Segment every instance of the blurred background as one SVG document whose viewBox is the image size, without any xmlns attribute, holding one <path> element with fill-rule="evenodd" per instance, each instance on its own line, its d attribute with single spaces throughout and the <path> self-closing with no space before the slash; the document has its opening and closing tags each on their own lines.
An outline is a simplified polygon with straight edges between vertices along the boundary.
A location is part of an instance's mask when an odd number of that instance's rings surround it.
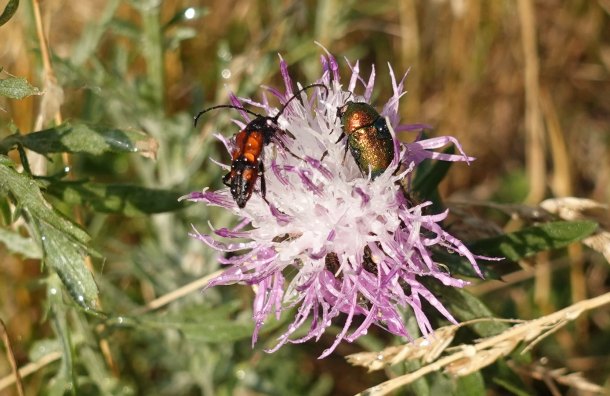
<svg viewBox="0 0 610 396">
<path fill-rule="evenodd" d="M 192 116 L 205 107 L 226 103 L 228 91 L 260 100 L 261 85 L 282 87 L 278 53 L 288 62 L 293 79 L 307 85 L 320 77 L 321 44 L 338 59 L 345 80 L 350 72 L 344 57 L 359 63 L 365 77 L 374 63 L 377 74 L 373 103 L 381 106 L 392 93 L 387 63 L 400 75 L 410 68 L 401 105 L 402 122 L 432 124 L 431 135 L 455 135 L 475 163 L 454 166 L 441 186 L 442 197 L 452 199 L 536 204 L 548 197 L 575 196 L 610 202 L 610 0 L 548 0 L 246 1 L 92 0 L 86 1 L 22 0 L 16 16 L 0 29 L 0 68 L 46 91 L 47 103 L 37 96 L 21 100 L 0 99 L 0 137 L 17 128 L 22 134 L 45 127 L 36 123 L 40 114 L 60 106 L 61 118 L 145 131 L 160 143 L 156 160 L 134 156 L 73 157 L 75 177 L 167 189 L 181 193 L 221 186 L 221 172 L 208 158 L 227 160 L 227 155 L 210 134 L 218 131 L 229 137 L 236 132 L 231 112 L 218 112 L 193 129 Z M 272 355 L 262 352 L 275 338 L 273 329 L 252 349 L 248 330 L 252 292 L 247 287 L 233 286 L 201 293 L 193 292 L 158 310 L 151 322 L 112 326 L 85 315 L 69 317 L 71 338 L 78 345 L 76 376 L 84 378 L 81 394 L 219 394 L 330 395 L 353 394 L 384 380 L 384 373 L 368 374 L 345 363 L 343 355 L 396 342 L 381 332 L 367 336 L 360 344 L 343 344 L 332 357 L 320 361 L 315 359 L 333 340 L 331 333 L 315 344 L 289 345 Z M 82 223 L 105 259 L 93 264 L 103 310 L 116 316 L 132 314 L 151 301 L 217 269 L 213 252 L 187 236 L 192 223 L 205 232 L 208 220 L 217 228 L 235 221 L 225 213 L 198 204 L 181 210 L 152 216 L 84 211 Z M 20 366 L 52 349 L 57 330 L 46 316 L 45 272 L 38 261 L 11 255 L 0 244 L 0 316 L 7 325 Z M 558 269 L 548 283 L 544 303 L 532 292 L 539 289 L 533 277 L 488 293 L 495 312 L 498 316 L 528 319 L 608 290 L 608 265 L 599 257 L 582 261 L 579 267 L 582 283 L 576 294 L 563 288 L 573 280 L 567 266 Z M 600 357 L 600 349 L 607 357 L 610 316 L 600 311 L 594 319 L 596 326 L 584 324 L 539 348 L 539 356 L 550 356 L 556 367 L 567 367 L 600 384 L 607 379 L 610 364 Z M 245 326 L 231 340 L 214 340 L 214 329 L 197 327 L 212 312 Z M 58 381 L 58 362 L 41 367 L 24 382 L 32 395 Z M 35 7 L 40 7 L 42 28 L 48 40 L 50 64 L 45 65 L 35 17 Z M 11 373 L 9 364 L 0 358 L 0 377 Z M 48 163 L 48 174 L 62 166 L 60 160 Z M 69 213 L 69 205 L 56 200 L 57 205 Z M 9 387 L 0 394 L 13 394 Z"/>
</svg>

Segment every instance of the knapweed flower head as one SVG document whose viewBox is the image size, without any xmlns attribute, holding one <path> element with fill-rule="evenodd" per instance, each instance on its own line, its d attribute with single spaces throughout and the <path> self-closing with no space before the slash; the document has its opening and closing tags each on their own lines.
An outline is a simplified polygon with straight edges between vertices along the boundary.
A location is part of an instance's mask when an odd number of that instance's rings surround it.
<svg viewBox="0 0 610 396">
<path fill-rule="evenodd" d="M 350 101 L 370 104 L 375 82 L 375 69 L 366 80 L 360 74 L 358 62 L 350 66 L 351 76 L 346 85 L 342 83 L 337 62 L 331 55 L 322 56 L 322 77 L 316 82 L 328 88 L 315 87 L 299 93 L 300 100 L 292 100 L 277 121 L 280 130 L 274 138 L 282 141 L 266 145 L 262 154 L 266 192 L 266 202 L 258 186 L 243 209 L 238 207 L 228 188 L 192 193 L 184 198 L 226 208 L 242 219 L 234 229 L 214 229 L 210 235 L 195 231 L 192 235 L 219 252 L 219 261 L 227 269 L 209 283 L 208 287 L 240 283 L 254 286 L 253 319 L 255 323 L 253 345 L 266 319 L 294 309 L 294 318 L 270 353 L 288 342 L 299 343 L 318 338 L 334 323 L 342 328 L 333 343 L 320 357 L 328 356 L 343 339 L 350 342 L 365 334 L 373 324 L 397 335 L 411 338 L 406 327 L 405 316 L 414 315 L 422 334 L 427 335 L 434 330 L 424 311 L 425 301 L 451 322 L 457 322 L 435 295 L 421 283 L 423 277 L 433 277 L 446 286 L 463 287 L 469 282 L 453 277 L 446 267 L 434 261 L 431 251 L 433 247 L 449 250 L 464 256 L 481 276 L 474 256 L 462 243 L 439 226 L 449 213 L 428 214 L 431 202 L 411 203 L 406 185 L 417 165 L 427 159 L 471 162 L 455 138 L 447 136 L 421 140 L 406 144 L 396 140 L 395 132 L 421 130 L 424 126 L 400 124 L 398 111 L 399 101 L 404 94 L 404 77 L 399 82 L 390 66 L 389 73 L 394 92 L 379 113 L 387 122 L 394 146 L 394 156 L 389 166 L 375 177 L 359 168 L 345 146 L 338 110 Z M 280 66 L 285 86 L 283 90 L 267 88 L 281 107 L 272 107 L 265 94 L 261 102 L 231 96 L 232 106 L 249 106 L 264 115 L 274 116 L 296 91 L 285 62 L 281 59 Z M 455 155 L 431 151 L 453 143 L 461 154 Z M 242 110 L 243 122 L 236 121 L 242 130 L 253 118 Z M 230 153 L 236 142 L 217 134 Z M 296 337 L 295 332 L 303 327 L 307 330 L 304 336 Z M 228 171 L 231 166 L 219 164 Z"/>
</svg>

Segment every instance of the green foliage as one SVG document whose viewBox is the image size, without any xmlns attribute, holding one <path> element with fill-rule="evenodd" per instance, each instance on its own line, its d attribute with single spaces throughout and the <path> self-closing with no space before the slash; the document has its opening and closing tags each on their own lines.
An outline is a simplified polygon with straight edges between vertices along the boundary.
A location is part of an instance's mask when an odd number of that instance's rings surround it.
<svg viewBox="0 0 610 396">
<path fill-rule="evenodd" d="M 42 253 L 39 247 L 32 238 L 22 236 L 17 232 L 4 228 L 0 228 L 0 240 L 11 252 L 22 255 L 27 258 L 34 259 L 42 259 Z"/>
<path fill-rule="evenodd" d="M 0 26 L 1 26 L 5 24 L 13 17 L 16 12 L 18 8 L 19 2 L 19 0 L 9 0 L 3 11 L 0 15 Z"/>
<path fill-rule="evenodd" d="M 484 256 L 501 259 L 498 263 L 481 261 L 481 270 L 485 278 L 498 279 L 498 273 L 503 273 L 509 270 L 514 270 L 514 266 L 508 265 L 507 261 L 514 263 L 521 259 L 529 257 L 539 252 L 559 249 L 580 241 L 589 236 L 598 228 L 597 223 L 592 221 L 554 221 L 524 228 L 520 230 L 495 237 L 483 239 L 469 244 L 469 248 L 473 253 Z M 436 250 L 434 254 L 434 258 L 445 265 L 454 273 L 472 277 L 477 275 L 473 268 L 465 258 L 451 252 Z"/>
<path fill-rule="evenodd" d="M 35 87 L 29 84 L 25 78 L 10 77 L 12 78 L 0 79 L 0 96 L 4 96 L 13 99 L 22 99 L 28 96 L 35 95 L 40 95 L 40 91 Z"/>
<path fill-rule="evenodd" d="M 21 145 L 26 148 L 41 154 L 60 153 L 81 153 L 95 155 L 101 155 L 105 153 L 139 153 L 145 156 L 152 157 L 156 156 L 156 145 L 153 139 L 140 132 L 82 124 L 71 124 L 68 123 L 42 131 L 29 133 L 25 135 L 15 134 L 4 139 L 0 144 L 1 152 L 6 153 L 11 148 L 17 145 Z"/>
<path fill-rule="evenodd" d="M 470 246 L 475 253 L 496 257 L 503 257 L 509 260 L 516 261 L 523 258 L 531 256 L 538 252 L 562 248 L 579 241 L 589 236 L 598 228 L 598 223 L 591 221 L 555 221 L 525 228 L 515 232 L 492 238 L 481 240 L 474 243 Z"/>
<path fill-rule="evenodd" d="M 374 97 L 388 98 L 392 89 L 383 65 L 391 61 L 398 76 L 412 64 L 413 72 L 406 81 L 409 95 L 400 101 L 402 115 L 412 118 L 414 103 L 433 119 L 416 119 L 438 125 L 440 134 L 459 134 L 467 152 L 482 158 L 467 168 L 443 161 L 426 161 L 417 167 L 409 200 L 434 202 L 428 209 L 435 214 L 445 209 L 444 196 L 481 186 L 477 194 L 508 202 L 520 202 L 527 194 L 527 174 L 523 168 L 522 120 L 511 111 L 522 111 L 522 85 L 515 71 L 482 79 L 506 59 L 515 59 L 512 46 L 493 42 L 496 31 L 508 37 L 519 24 L 509 19 L 515 11 L 494 3 L 452 19 L 451 8 L 424 2 L 413 7 L 380 2 L 277 2 L 236 3 L 232 8 L 217 0 L 198 8 L 181 8 L 170 2 L 108 0 L 99 8 L 86 4 L 75 15 L 67 9 L 46 18 L 54 77 L 66 96 L 59 108 L 66 122 L 51 124 L 45 105 L 44 78 L 52 78 L 40 59 L 42 52 L 34 28 L 21 33 L 8 22 L 16 14 L 22 27 L 36 26 L 30 2 L 17 15 L 19 0 L 9 0 L 0 17 L 0 31 L 9 55 L 12 44 L 27 45 L 27 56 L 0 66 L 25 77 L 0 78 L 0 97 L 9 98 L 0 105 L 0 292 L 0 317 L 18 322 L 21 336 L 12 341 L 23 364 L 23 355 L 34 361 L 60 352 L 59 361 L 38 369 L 35 380 L 25 379 L 30 394 L 153 395 L 245 394 L 300 395 L 352 394 L 383 381 L 387 373 L 367 373 L 347 365 L 343 358 L 347 353 L 380 349 L 406 341 L 376 327 L 352 345 L 346 343 L 325 361 L 315 359 L 340 330 L 333 326 L 317 343 L 287 345 L 273 355 L 261 351 L 273 345 L 295 312 L 284 312 L 280 319 L 267 321 L 259 334 L 260 342 L 252 348 L 252 292 L 249 287 L 215 288 L 182 296 L 153 311 L 146 308 L 150 302 L 218 269 L 216 254 L 188 236 L 193 226 L 228 227 L 236 221 L 228 212 L 177 201 L 188 192 L 221 185 L 221 169 L 210 162 L 228 158 L 223 148 L 209 138 L 212 131 L 231 136 L 237 128 L 228 121 L 234 115 L 221 113 L 194 130 L 191 115 L 208 106 L 227 102 L 227 90 L 260 100 L 260 85 L 278 86 L 277 53 L 287 60 L 299 83 L 318 78 L 320 48 L 313 44 L 316 39 L 339 58 L 361 59 L 362 71 L 374 62 L 378 71 Z M 552 258 L 566 261 L 565 248 L 594 234 L 600 227 L 595 221 L 554 221 L 524 224 L 522 228 L 494 237 L 469 241 L 468 246 L 475 254 L 505 258 L 500 261 L 479 261 L 486 282 L 519 270 L 516 261 L 553 250 Z M 414 394 L 480 395 L 490 393 L 534 394 L 536 389 L 513 368 L 523 363 L 516 358 L 510 366 L 503 358 L 485 369 L 458 380 L 437 371 L 409 388 Z M 428 280 L 423 283 L 460 322 L 479 318 L 514 317 L 514 313 L 494 307 L 495 300 L 519 297 L 522 317 L 536 311 L 530 287 L 506 285 L 510 292 L 478 296 Z M 580 87 L 599 80 L 598 59 L 587 59 L 582 47 L 597 55 L 600 49 L 575 37 L 572 50 Z M 435 249 L 433 259 L 453 274 L 479 278 L 470 265 L 459 253 Z M 510 325 L 499 321 L 480 321 L 458 333 L 465 343 L 500 333 Z M 464 46 L 459 33 L 440 43 L 429 35 L 457 30 L 474 19 L 481 28 L 476 41 Z M 561 127 L 596 136 L 587 129 L 600 125 L 600 137 L 606 131 L 598 116 L 588 125 L 574 107 L 576 124 Z M 461 98 L 464 92 L 480 97 L 472 112 L 490 115 L 471 124 L 464 112 L 473 97 Z M 607 28 L 609 21 L 602 11 L 583 4 L 596 22 L 585 26 Z M 594 190 L 595 174 L 582 164 L 575 172 L 588 173 L 580 191 Z M 477 87 L 496 85 L 503 102 L 493 103 Z M 391 371 L 394 376 L 421 367 L 425 362 L 413 361 Z M 590 99 L 593 115 L 609 113 L 603 100 Z M 454 53 L 467 47 L 490 52 L 494 59 L 485 59 L 478 53 Z M 458 73 L 452 67 L 461 59 L 476 62 Z M 600 257 L 585 250 L 583 262 L 592 266 Z M 606 346 L 607 332 L 595 328 L 598 345 Z M 465 131 L 440 129 L 461 124 L 465 119 L 472 128 Z M 424 306 L 436 326 L 445 320 Z M 484 134 L 493 135 L 493 148 L 479 141 Z M 422 47 L 411 47 L 411 38 L 420 35 Z M 552 124 L 551 110 L 544 108 L 545 123 Z M 561 66 L 553 62 L 548 84 Z M 571 90 L 563 88 L 553 100 L 559 100 Z M 497 15 L 494 24 L 478 16 Z M 594 138 L 575 141 L 596 146 Z M 608 174 L 599 156 L 600 175 Z M 551 298 L 568 293 L 551 289 Z M 442 66 L 433 64 L 435 53 L 442 59 Z M 409 329 L 415 337 L 420 330 L 413 324 Z M 534 350 L 522 360 L 538 358 Z M 457 114 L 451 123 L 442 114 Z M 560 113 L 561 124 L 571 115 Z M 13 71 L 27 63 L 30 69 Z"/>
<path fill-rule="evenodd" d="M 177 200 L 182 194 L 168 190 L 148 188 L 134 185 L 117 185 L 86 182 L 75 182 L 53 181 L 47 187 L 47 192 L 60 199 L 67 204 L 88 206 L 97 212 L 104 213 L 118 213 L 127 216 L 133 216 L 169 212 L 185 207 L 185 203 Z"/>
<path fill-rule="evenodd" d="M 453 162 L 445 161 L 440 161 L 425 161 L 417 168 L 413 183 L 413 190 L 423 199 L 432 199 L 438 196 L 438 185 L 446 176 Z M 446 154 L 454 154 L 455 149 L 452 145 L 442 152 Z"/>
<path fill-rule="evenodd" d="M 46 201 L 36 181 L 31 176 L 20 173 L 15 170 L 13 165 L 7 157 L 0 155 L 0 193 L 14 201 L 17 206 L 28 215 L 28 220 L 34 220 L 54 228 L 59 232 L 72 239 L 75 243 L 85 244 L 90 241 L 90 236 L 78 226 L 63 216 Z"/>
</svg>

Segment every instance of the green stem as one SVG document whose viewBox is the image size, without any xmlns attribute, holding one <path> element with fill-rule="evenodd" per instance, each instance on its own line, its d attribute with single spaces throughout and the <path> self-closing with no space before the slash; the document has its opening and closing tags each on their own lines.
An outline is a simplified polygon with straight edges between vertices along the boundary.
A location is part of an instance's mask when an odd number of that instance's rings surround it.
<svg viewBox="0 0 610 396">
<path fill-rule="evenodd" d="M 164 76 L 163 53 L 163 43 L 162 28 L 160 22 L 160 5 L 155 5 L 142 10 L 144 34 L 144 40 L 143 53 L 146 60 L 148 79 L 151 85 L 151 97 L 157 106 L 164 109 Z"/>
</svg>

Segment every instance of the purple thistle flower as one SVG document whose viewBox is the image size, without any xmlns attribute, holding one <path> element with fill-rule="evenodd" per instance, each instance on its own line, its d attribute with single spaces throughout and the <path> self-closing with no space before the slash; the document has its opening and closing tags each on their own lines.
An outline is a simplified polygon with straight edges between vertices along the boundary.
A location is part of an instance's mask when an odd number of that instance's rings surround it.
<svg viewBox="0 0 610 396">
<path fill-rule="evenodd" d="M 295 138 L 278 134 L 293 157 L 277 144 L 264 147 L 268 205 L 257 190 L 243 209 L 238 208 L 227 187 L 217 191 L 194 192 L 182 198 L 227 208 L 243 219 L 235 229 L 212 230 L 215 236 L 194 231 L 192 235 L 219 252 L 247 252 L 226 258 L 221 254 L 219 261 L 228 268 L 206 287 L 241 283 L 254 286 L 253 318 L 255 323 L 252 342 L 256 342 L 259 330 L 270 315 L 279 318 L 283 310 L 295 308 L 295 317 L 270 353 L 288 342 L 297 343 L 319 338 L 341 313 L 346 315 L 335 341 L 320 357 L 327 357 L 343 339 L 351 342 L 365 334 L 371 325 L 377 325 L 394 334 L 411 339 L 405 325 L 404 310 L 411 308 L 423 335 L 430 334 L 434 330 L 423 309 L 423 302 L 427 301 L 452 323 L 458 323 L 442 304 L 418 279 L 425 276 L 436 278 L 446 286 L 463 287 L 469 282 L 453 277 L 445 267 L 432 259 L 431 248 L 437 246 L 456 252 L 467 258 L 477 273 L 481 275 L 474 256 L 461 241 L 444 231 L 439 224 L 449 213 L 428 214 L 423 210 L 432 203 L 411 204 L 406 198 L 399 181 L 411 175 L 415 167 L 425 159 L 468 162 L 474 159 L 466 156 L 457 140 L 449 135 L 405 144 L 394 138 L 394 160 L 384 172 L 373 180 L 361 173 L 352 156 L 344 157 L 345 145 L 336 143 L 342 132 L 340 119 L 336 116 L 337 109 L 350 100 L 370 102 L 375 80 L 375 69 L 366 82 L 360 74 L 358 62 L 350 66 L 352 74 L 347 86 L 341 86 L 337 61 L 329 53 L 321 57 L 323 74 L 318 82 L 328 87 L 328 91 L 317 88 L 301 95 L 302 101 L 293 100 L 277 122 Z M 398 82 L 390 65 L 393 94 L 380 113 L 387 121 L 391 132 L 419 130 L 426 126 L 399 124 L 398 103 L 404 92 L 404 77 Z M 268 91 L 283 104 L 293 95 L 293 85 L 285 60 L 280 60 L 280 66 L 286 93 L 273 89 Z M 262 103 L 231 96 L 231 104 L 238 106 L 246 103 L 271 116 L 279 112 L 264 98 Z M 456 146 L 460 155 L 451 155 L 430 151 L 451 143 Z M 305 336 L 294 338 L 293 334 L 304 325 L 310 326 Z M 232 143 L 219 136 L 229 150 Z M 363 88 L 363 97 L 354 96 Z"/>
</svg>

